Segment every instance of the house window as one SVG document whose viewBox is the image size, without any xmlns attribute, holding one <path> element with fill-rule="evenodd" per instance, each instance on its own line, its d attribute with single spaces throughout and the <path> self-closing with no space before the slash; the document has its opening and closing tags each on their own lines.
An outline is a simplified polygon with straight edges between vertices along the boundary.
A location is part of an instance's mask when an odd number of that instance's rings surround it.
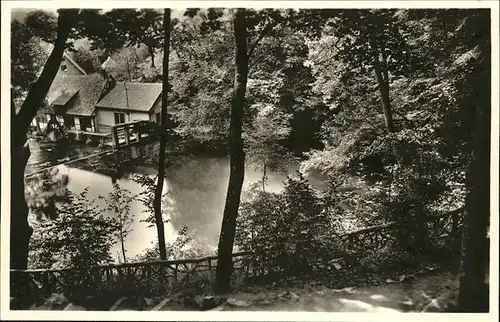
<svg viewBox="0 0 500 322">
<path fill-rule="evenodd" d="M 159 125 L 161 122 L 161 113 L 156 113 L 156 121 Z"/>
<path fill-rule="evenodd" d="M 80 129 L 83 131 L 91 131 L 92 129 L 91 118 L 89 117 L 80 117 Z"/>
<path fill-rule="evenodd" d="M 62 63 L 61 66 L 61 70 L 63 71 L 67 71 L 67 67 L 66 63 Z"/>
<path fill-rule="evenodd" d="M 125 123 L 125 114 L 123 113 L 114 113 L 115 124 L 120 124 Z"/>
<path fill-rule="evenodd" d="M 74 117 L 70 115 L 66 115 L 64 118 L 64 123 L 67 128 L 73 129 L 75 126 Z"/>
</svg>

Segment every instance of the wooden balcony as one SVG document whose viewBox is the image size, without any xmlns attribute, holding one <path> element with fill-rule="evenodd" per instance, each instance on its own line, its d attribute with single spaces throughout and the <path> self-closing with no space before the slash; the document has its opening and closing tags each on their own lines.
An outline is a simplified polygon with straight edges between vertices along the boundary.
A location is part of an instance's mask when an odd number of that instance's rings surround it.
<svg viewBox="0 0 500 322">
<path fill-rule="evenodd" d="M 140 126 L 149 124 L 149 121 L 134 121 L 132 122 L 115 125 L 111 127 L 111 132 L 113 147 L 116 149 L 128 146 L 129 145 L 140 142 L 148 138 L 149 134 L 147 133 L 141 133 L 136 129 Z"/>
</svg>

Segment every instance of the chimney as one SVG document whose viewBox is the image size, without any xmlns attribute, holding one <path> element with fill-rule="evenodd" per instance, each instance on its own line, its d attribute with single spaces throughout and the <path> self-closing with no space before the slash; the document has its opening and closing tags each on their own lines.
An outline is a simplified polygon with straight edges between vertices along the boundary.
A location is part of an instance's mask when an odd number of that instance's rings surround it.
<svg viewBox="0 0 500 322">
<path fill-rule="evenodd" d="M 110 83 L 112 88 L 115 87 L 116 83 L 116 81 L 112 75 L 113 74 L 109 74 L 107 77 L 107 81 Z"/>
<path fill-rule="evenodd" d="M 103 78 L 106 79 L 108 78 L 108 73 L 105 69 L 101 67 L 100 69 L 100 73 Z"/>
<path fill-rule="evenodd" d="M 105 73 L 106 77 L 105 76 L 106 81 L 105 85 L 103 89 L 99 98 L 99 100 L 100 100 L 112 90 L 116 85 L 116 81 L 112 75 L 107 73 L 106 71 L 102 71 L 101 74 L 104 78 L 104 74 L 102 73 Z"/>
</svg>

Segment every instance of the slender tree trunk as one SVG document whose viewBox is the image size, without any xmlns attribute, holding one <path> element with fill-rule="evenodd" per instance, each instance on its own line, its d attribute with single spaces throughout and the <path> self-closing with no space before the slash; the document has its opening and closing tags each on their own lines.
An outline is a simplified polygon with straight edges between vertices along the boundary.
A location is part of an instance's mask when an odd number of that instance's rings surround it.
<svg viewBox="0 0 500 322">
<path fill-rule="evenodd" d="M 394 132 L 394 128 L 393 119 L 390 101 L 389 88 L 389 80 L 387 66 L 387 60 L 384 47 L 381 45 L 382 61 L 380 61 L 378 49 L 374 55 L 374 69 L 382 102 L 382 107 L 384 115 L 385 124 L 388 132 Z"/>
<path fill-rule="evenodd" d="M 243 148 L 242 130 L 245 96 L 248 71 L 247 38 L 246 32 L 245 9 L 236 9 L 233 16 L 234 32 L 235 56 L 235 69 L 233 95 L 231 106 L 230 133 L 229 139 L 230 161 L 230 174 L 225 206 L 223 216 L 221 231 L 218 246 L 218 256 L 214 291 L 219 294 L 229 291 L 230 285 L 230 279 L 232 272 L 232 255 L 238 211 L 240 202 L 241 191 L 244 179 L 244 166 L 245 156 Z"/>
<path fill-rule="evenodd" d="M 150 54 L 151 58 L 151 67 L 154 68 L 156 67 L 154 62 L 155 56 L 154 52 L 154 48 L 150 46 L 148 46 L 148 50 Z M 169 19 L 170 21 L 170 16 Z"/>
<path fill-rule="evenodd" d="M 263 168 L 263 176 L 262 178 L 263 182 L 262 184 L 263 190 L 265 193 L 265 189 L 267 177 L 267 165 L 264 161 Z"/>
<path fill-rule="evenodd" d="M 27 263 L 29 241 L 33 230 L 28 223 L 28 207 L 26 203 L 24 191 L 24 175 L 25 169 L 30 153 L 26 137 L 30 124 L 41 106 L 56 75 L 60 65 L 68 36 L 72 26 L 77 19 L 78 10 L 72 9 L 59 10 L 57 37 L 52 51 L 38 80 L 34 83 L 25 100 L 18 114 L 12 115 L 11 126 L 11 215 L 10 248 L 10 265 L 11 269 L 27 269 Z"/>
<path fill-rule="evenodd" d="M 161 112 L 161 121 L 160 119 L 161 128 L 160 145 L 159 158 L 158 181 L 156 186 L 154 204 L 155 218 L 158 236 L 160 259 L 165 260 L 167 259 L 162 211 L 161 207 L 162 201 L 162 194 L 165 175 L 166 136 L 166 127 L 168 96 L 168 79 L 169 57 L 170 35 L 170 9 L 165 9 L 164 14 L 164 46 L 163 69 L 162 105 Z M 152 55 L 152 61 L 154 60 Z"/>
<path fill-rule="evenodd" d="M 123 258 L 123 262 L 126 263 L 126 255 L 124 243 L 123 229 L 121 227 L 120 232 L 120 236 L 121 246 Z"/>
<path fill-rule="evenodd" d="M 466 180 L 467 192 L 465 204 L 465 208 L 462 243 L 462 255 L 460 275 L 459 310 L 465 312 L 489 312 L 489 291 L 485 281 L 489 255 L 489 241 L 487 237 L 487 233 L 490 210 L 490 149 L 491 139 L 490 135 L 491 127 L 491 80 L 490 49 L 488 45 L 483 49 L 484 59 L 483 68 L 477 68 L 481 71 L 469 82 L 477 89 L 470 96 L 475 109 L 474 114 L 474 133 L 472 141 L 472 153 Z"/>
<path fill-rule="evenodd" d="M 124 243 L 124 229 L 125 231 L 124 224 L 125 226 L 124 214 L 120 212 L 117 205 L 115 203 L 114 210 L 115 213 L 118 217 L 120 226 L 119 229 L 119 237 L 122 253 L 123 258 L 123 262 L 126 263 L 126 255 Z"/>
</svg>

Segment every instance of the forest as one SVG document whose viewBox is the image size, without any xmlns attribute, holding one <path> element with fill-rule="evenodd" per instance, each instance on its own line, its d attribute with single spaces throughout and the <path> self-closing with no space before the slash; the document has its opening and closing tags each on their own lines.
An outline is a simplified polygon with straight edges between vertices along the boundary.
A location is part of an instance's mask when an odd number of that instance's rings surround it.
<svg viewBox="0 0 500 322">
<path fill-rule="evenodd" d="M 332 258 L 342 257 L 351 272 L 340 278 L 352 281 L 382 271 L 451 259 L 460 282 L 456 310 L 464 312 L 488 312 L 489 292 L 485 282 L 489 269 L 491 74 L 490 9 L 261 9 L 180 9 L 60 9 L 56 12 L 33 10 L 11 21 L 11 198 L 10 269 L 77 267 L 82 272 L 111 262 L 110 246 L 120 241 L 126 261 L 124 241 L 134 216 L 127 207 L 132 199 L 140 200 L 147 210 L 149 223 L 157 228 L 157 245 L 131 262 L 196 258 L 212 254 L 201 246 L 187 251 L 184 246 L 197 236 L 189 236 L 187 227 L 173 244 L 165 240 L 165 191 L 163 184 L 168 163 L 183 155 L 213 154 L 229 157 L 229 177 L 211 288 L 216 295 L 231 291 L 235 249 L 248 253 L 252 262 L 273 267 L 259 282 L 270 284 L 280 280 L 331 279 L 336 265 Z M 117 81 L 163 84 L 161 122 L 154 130 L 160 143 L 156 177 L 139 176 L 133 179 L 145 189 L 136 197 L 117 185 L 109 196 L 103 196 L 109 207 L 101 210 L 85 195 L 71 195 L 64 191 L 65 182 L 49 185 L 50 194 L 40 192 L 42 187 L 25 184 L 25 170 L 30 154 L 27 138 L 31 123 L 46 103 L 46 97 L 66 50 L 87 70 L 98 73 L 105 61 L 112 61 L 111 73 Z M 268 190 L 266 184 L 270 170 L 287 173 L 291 161 L 300 165 L 295 173 L 288 173 L 282 193 Z M 363 240 L 363 247 L 354 246 L 350 232 L 372 233 L 390 242 L 373 251 L 374 242 Z M 248 167 L 260 172 L 261 180 L 245 191 L 243 183 Z M 308 181 L 310 174 L 321 174 L 326 188 L 319 190 Z M 451 233 L 443 233 L 441 221 L 449 213 L 453 219 Z M 28 217 L 48 212 L 49 216 L 33 225 Z M 59 201 L 53 211 L 46 208 L 49 197 Z M 178 111 L 172 119 L 167 116 L 171 109 Z M 107 218 L 105 213 L 116 213 L 116 219 Z"/>
</svg>

